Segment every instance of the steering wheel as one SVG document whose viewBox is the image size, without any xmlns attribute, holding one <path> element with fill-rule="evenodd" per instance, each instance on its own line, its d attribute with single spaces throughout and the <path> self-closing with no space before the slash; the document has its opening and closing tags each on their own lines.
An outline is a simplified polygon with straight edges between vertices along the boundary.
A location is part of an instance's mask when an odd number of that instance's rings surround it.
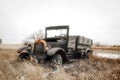
<svg viewBox="0 0 120 80">
<path fill-rule="evenodd" d="M 60 34 L 60 37 L 66 39 L 67 37 L 67 35 L 65 34 Z"/>
</svg>

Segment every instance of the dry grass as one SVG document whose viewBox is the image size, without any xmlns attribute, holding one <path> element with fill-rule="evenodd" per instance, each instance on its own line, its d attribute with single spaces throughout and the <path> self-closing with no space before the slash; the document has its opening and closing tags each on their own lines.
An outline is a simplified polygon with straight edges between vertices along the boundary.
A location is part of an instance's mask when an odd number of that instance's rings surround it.
<svg viewBox="0 0 120 80">
<path fill-rule="evenodd" d="M 51 68 L 51 67 L 45 65 L 41 65 L 34 62 L 28 62 L 20 63 L 16 61 L 16 58 L 18 54 L 17 55 L 16 50 L 8 49 L 1 49 L 0 52 L 0 80 L 120 80 L 120 59 L 107 59 L 98 57 L 91 55 L 89 60 L 77 60 L 74 62 L 70 64 L 64 64 L 64 69 L 56 71 L 53 71 Z"/>
<path fill-rule="evenodd" d="M 92 47 L 92 48 L 95 54 L 96 52 L 103 53 L 114 53 L 112 54 L 116 53 L 114 54 L 118 53 L 116 54 L 120 53 L 120 47 L 108 46 L 99 46 L 97 48 L 96 46 Z"/>
<path fill-rule="evenodd" d="M 66 80 L 66 79 L 68 80 L 73 79 L 71 77 L 67 76 L 67 75 L 64 71 L 56 72 L 53 71 L 48 68 L 45 67 L 37 64 L 33 64 L 29 62 L 22 63 L 12 62 L 4 61 L 0 61 L 0 67 L 1 65 L 0 70 L 0 76 L 1 80 Z"/>
<path fill-rule="evenodd" d="M 110 59 L 102 58 L 91 55 L 90 59 L 88 60 L 83 60 L 77 61 L 73 64 L 71 64 L 70 63 L 69 68 L 66 69 L 67 73 L 70 73 L 72 77 L 73 76 L 74 76 L 79 80 L 120 80 L 120 59 Z"/>
<path fill-rule="evenodd" d="M 42 65 L 39 64 L 34 62 L 26 62 L 20 63 L 16 61 L 16 59 L 17 55 L 16 50 L 12 50 L 10 49 L 6 50 L 6 48 L 4 51 L 4 49 L 0 51 L 0 80 L 74 80 L 73 77 L 72 77 L 69 75 L 63 70 L 53 71 L 51 67 L 50 66 Z"/>
<path fill-rule="evenodd" d="M 120 47 L 108 46 L 97 46 L 99 47 L 96 46 L 91 48 L 95 49 L 108 50 L 120 50 Z"/>
</svg>

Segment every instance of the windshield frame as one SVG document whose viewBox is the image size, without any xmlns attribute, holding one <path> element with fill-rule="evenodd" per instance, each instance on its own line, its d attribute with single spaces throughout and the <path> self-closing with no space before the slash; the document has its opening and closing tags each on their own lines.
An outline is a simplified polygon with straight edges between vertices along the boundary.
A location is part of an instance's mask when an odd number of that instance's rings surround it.
<svg viewBox="0 0 120 80">
<path fill-rule="evenodd" d="M 52 26 L 50 27 L 46 27 L 45 32 L 45 38 L 49 38 L 48 35 L 48 31 L 57 30 L 61 31 L 66 30 L 65 34 L 68 39 L 69 33 L 69 26 Z M 61 35 L 61 34 L 60 33 L 60 35 Z"/>
</svg>

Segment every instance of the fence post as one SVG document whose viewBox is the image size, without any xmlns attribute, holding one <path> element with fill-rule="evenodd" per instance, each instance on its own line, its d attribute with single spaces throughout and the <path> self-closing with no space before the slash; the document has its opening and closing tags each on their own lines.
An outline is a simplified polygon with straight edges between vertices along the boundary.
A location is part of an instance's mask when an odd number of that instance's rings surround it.
<svg viewBox="0 0 120 80">
<path fill-rule="evenodd" d="M 2 39 L 0 37 L 0 44 L 2 44 Z"/>
</svg>

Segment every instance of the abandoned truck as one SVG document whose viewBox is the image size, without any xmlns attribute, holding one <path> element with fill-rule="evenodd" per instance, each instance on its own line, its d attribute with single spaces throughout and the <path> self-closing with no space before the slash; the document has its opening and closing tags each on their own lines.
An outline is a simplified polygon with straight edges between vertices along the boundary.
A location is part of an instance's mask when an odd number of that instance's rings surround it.
<svg viewBox="0 0 120 80">
<path fill-rule="evenodd" d="M 83 36 L 77 35 L 79 36 L 70 36 L 69 33 L 69 26 L 52 26 L 50 27 L 46 27 L 45 32 L 45 38 L 41 41 L 43 41 L 47 42 L 47 46 L 45 46 L 46 44 L 44 45 L 43 43 L 45 42 L 41 43 L 40 44 L 40 40 L 37 40 L 34 44 L 34 48 L 32 49 L 30 45 L 28 46 L 27 51 L 28 52 L 20 52 L 24 49 L 23 48 L 18 50 L 18 53 L 22 53 L 20 54 L 19 54 L 18 58 L 22 60 L 25 58 L 26 59 L 30 59 L 30 55 L 31 56 L 36 59 L 37 59 L 39 63 L 42 60 L 54 61 L 55 59 L 59 64 L 59 62 L 62 63 L 66 61 L 72 57 L 73 58 L 82 59 L 89 58 L 89 56 L 92 52 L 91 45 L 92 47 L 93 42 L 94 41 Z M 46 48 L 46 52 L 45 50 Z"/>
</svg>

